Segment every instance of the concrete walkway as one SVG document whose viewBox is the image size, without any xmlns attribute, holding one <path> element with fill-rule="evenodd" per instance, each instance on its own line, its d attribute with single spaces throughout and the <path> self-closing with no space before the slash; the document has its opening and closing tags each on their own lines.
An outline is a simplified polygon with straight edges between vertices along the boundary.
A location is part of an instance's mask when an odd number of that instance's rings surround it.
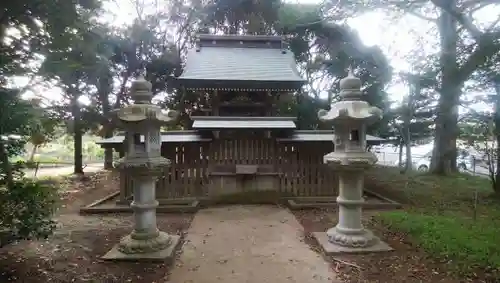
<svg viewBox="0 0 500 283">
<path fill-rule="evenodd" d="M 212 208 L 199 211 L 196 215 L 188 232 L 187 239 L 180 257 L 177 261 L 167 282 L 178 283 L 283 283 L 297 282 L 302 283 L 335 283 L 339 282 L 330 266 L 320 255 L 309 249 L 308 245 L 303 242 L 303 236 L 302 227 L 295 218 L 288 210 L 272 206 L 230 206 L 219 208 Z"/>
<path fill-rule="evenodd" d="M 51 167 L 39 168 L 37 172 L 36 177 L 40 178 L 41 177 L 54 177 L 58 176 L 71 175 L 74 171 L 74 166 L 63 166 L 61 167 Z M 88 164 L 84 169 L 85 173 L 97 172 L 103 169 L 103 162 L 99 163 L 92 163 Z M 24 171 L 27 178 L 31 178 L 35 177 L 34 172 L 35 174 L 35 169 L 28 169 Z"/>
</svg>

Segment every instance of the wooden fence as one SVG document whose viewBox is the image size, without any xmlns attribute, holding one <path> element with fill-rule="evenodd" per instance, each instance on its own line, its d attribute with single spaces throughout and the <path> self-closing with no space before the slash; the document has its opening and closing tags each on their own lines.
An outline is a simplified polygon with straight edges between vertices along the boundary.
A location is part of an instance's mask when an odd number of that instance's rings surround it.
<svg viewBox="0 0 500 283">
<path fill-rule="evenodd" d="M 211 142 L 187 143 L 169 143 L 161 154 L 172 161 L 172 166 L 166 168 L 162 176 L 157 180 L 157 199 L 197 198 L 207 197 L 210 174 L 216 166 L 229 168 L 233 165 L 258 165 L 269 173 L 275 173 L 279 181 L 276 190 L 281 194 L 288 196 L 298 196 L 302 197 L 315 196 L 333 196 L 337 194 L 338 180 L 332 169 L 323 164 L 323 156 L 334 149 L 331 142 L 289 142 L 283 143 L 270 139 L 218 139 Z M 129 175 L 121 174 L 121 193 L 122 199 L 131 198 L 133 183 Z"/>
</svg>

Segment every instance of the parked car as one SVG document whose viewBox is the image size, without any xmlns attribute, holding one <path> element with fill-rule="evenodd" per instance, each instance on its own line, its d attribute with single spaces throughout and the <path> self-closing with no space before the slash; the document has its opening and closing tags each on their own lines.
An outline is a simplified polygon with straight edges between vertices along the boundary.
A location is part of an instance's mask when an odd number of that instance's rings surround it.
<svg viewBox="0 0 500 283">
<path fill-rule="evenodd" d="M 428 171 L 430 168 L 431 159 L 432 155 L 432 150 L 426 154 L 422 156 L 412 156 L 413 168 L 419 171 L 424 172 Z M 473 169 L 473 159 L 471 155 L 467 151 L 463 150 L 459 150 L 457 158 L 457 167 L 459 171 L 465 171 Z M 405 166 L 404 162 L 401 167 Z"/>
</svg>

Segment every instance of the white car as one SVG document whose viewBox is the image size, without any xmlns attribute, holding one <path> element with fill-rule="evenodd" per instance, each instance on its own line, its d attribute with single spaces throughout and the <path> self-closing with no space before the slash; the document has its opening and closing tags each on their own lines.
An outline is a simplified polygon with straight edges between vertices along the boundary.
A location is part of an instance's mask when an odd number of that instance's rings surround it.
<svg viewBox="0 0 500 283">
<path fill-rule="evenodd" d="M 430 168 L 431 159 L 432 155 L 432 151 L 422 156 L 412 156 L 412 158 L 413 168 L 419 171 L 424 172 L 428 171 Z M 464 171 L 471 170 L 473 166 L 471 156 L 465 151 L 461 151 L 457 157 L 457 166 L 458 170 L 462 172 Z M 404 166 L 404 162 L 403 165 L 401 166 Z"/>
</svg>

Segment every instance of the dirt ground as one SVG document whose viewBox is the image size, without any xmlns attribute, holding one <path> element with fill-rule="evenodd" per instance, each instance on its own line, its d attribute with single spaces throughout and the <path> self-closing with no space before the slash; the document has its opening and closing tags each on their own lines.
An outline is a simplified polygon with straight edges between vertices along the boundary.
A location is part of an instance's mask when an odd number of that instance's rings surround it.
<svg viewBox="0 0 500 283">
<path fill-rule="evenodd" d="M 155 263 L 127 263 L 105 262 L 100 259 L 119 239 L 130 232 L 132 220 L 131 215 L 83 216 L 78 215 L 78 209 L 83 205 L 96 200 L 116 190 L 117 186 L 117 179 L 114 174 L 107 172 L 101 172 L 89 175 L 84 181 L 72 180 L 66 180 L 64 185 L 65 189 L 61 196 L 61 207 L 57 213 L 58 228 L 53 236 L 46 240 L 34 241 L 25 241 L 5 247 L 0 250 L 0 282 L 28 282 L 32 283 L 61 282 L 121 282 L 152 282 L 164 282 L 169 271 L 166 265 Z M 180 215 L 171 214 L 158 216 L 158 228 L 168 232 L 183 235 L 189 226 L 192 216 L 188 214 Z"/>
<path fill-rule="evenodd" d="M 354 255 L 342 255 L 326 258 L 334 264 L 335 268 L 339 273 L 339 277 L 348 283 L 360 283 L 364 282 L 375 283 L 419 283 L 423 282 L 430 283 L 487 282 L 485 281 L 470 279 L 461 279 L 451 275 L 445 264 L 432 260 L 416 247 L 412 246 L 405 235 L 397 234 L 387 230 L 379 223 L 372 221 L 372 216 L 374 212 L 365 212 L 364 226 L 372 230 L 372 231 L 392 247 L 395 251 L 384 253 L 377 253 Z M 306 234 L 306 240 L 311 248 L 319 252 L 319 248 L 314 238 L 309 233 L 325 231 L 336 224 L 337 212 L 333 209 L 315 209 L 311 210 L 294 211 L 294 214 L 303 226 Z"/>
<path fill-rule="evenodd" d="M 77 211 L 82 205 L 90 203 L 118 189 L 117 175 L 107 172 L 93 173 L 83 180 L 62 179 L 61 206 L 56 215 L 59 224 L 56 233 L 47 240 L 19 242 L 0 249 L 0 282 L 28 282 L 32 283 L 59 282 L 118 282 L 165 283 L 171 270 L 164 264 L 103 262 L 100 258 L 122 237 L 131 231 L 131 215 L 79 216 Z M 381 224 L 371 221 L 371 213 L 365 212 L 365 224 L 392 247 L 396 250 L 388 253 L 379 253 L 359 255 L 345 255 L 328 258 L 338 278 L 348 283 L 360 282 L 381 283 L 410 283 L 425 282 L 431 283 L 486 282 L 488 281 L 460 279 L 452 276 L 444 263 L 434 261 L 426 256 L 422 251 L 410 244 L 405 235 L 397 234 L 386 230 Z M 317 231 L 323 231 L 335 225 L 337 215 L 334 209 L 318 209 L 312 210 L 293 211 L 294 215 L 304 227 L 305 241 L 314 250 L 319 252 L 318 246 L 309 233 Z M 158 225 L 162 230 L 184 236 L 192 220 L 192 214 L 170 214 L 158 216 Z M 259 268 L 251 268 L 257 272 Z M 179 260 L 176 265 L 183 263 Z"/>
</svg>

